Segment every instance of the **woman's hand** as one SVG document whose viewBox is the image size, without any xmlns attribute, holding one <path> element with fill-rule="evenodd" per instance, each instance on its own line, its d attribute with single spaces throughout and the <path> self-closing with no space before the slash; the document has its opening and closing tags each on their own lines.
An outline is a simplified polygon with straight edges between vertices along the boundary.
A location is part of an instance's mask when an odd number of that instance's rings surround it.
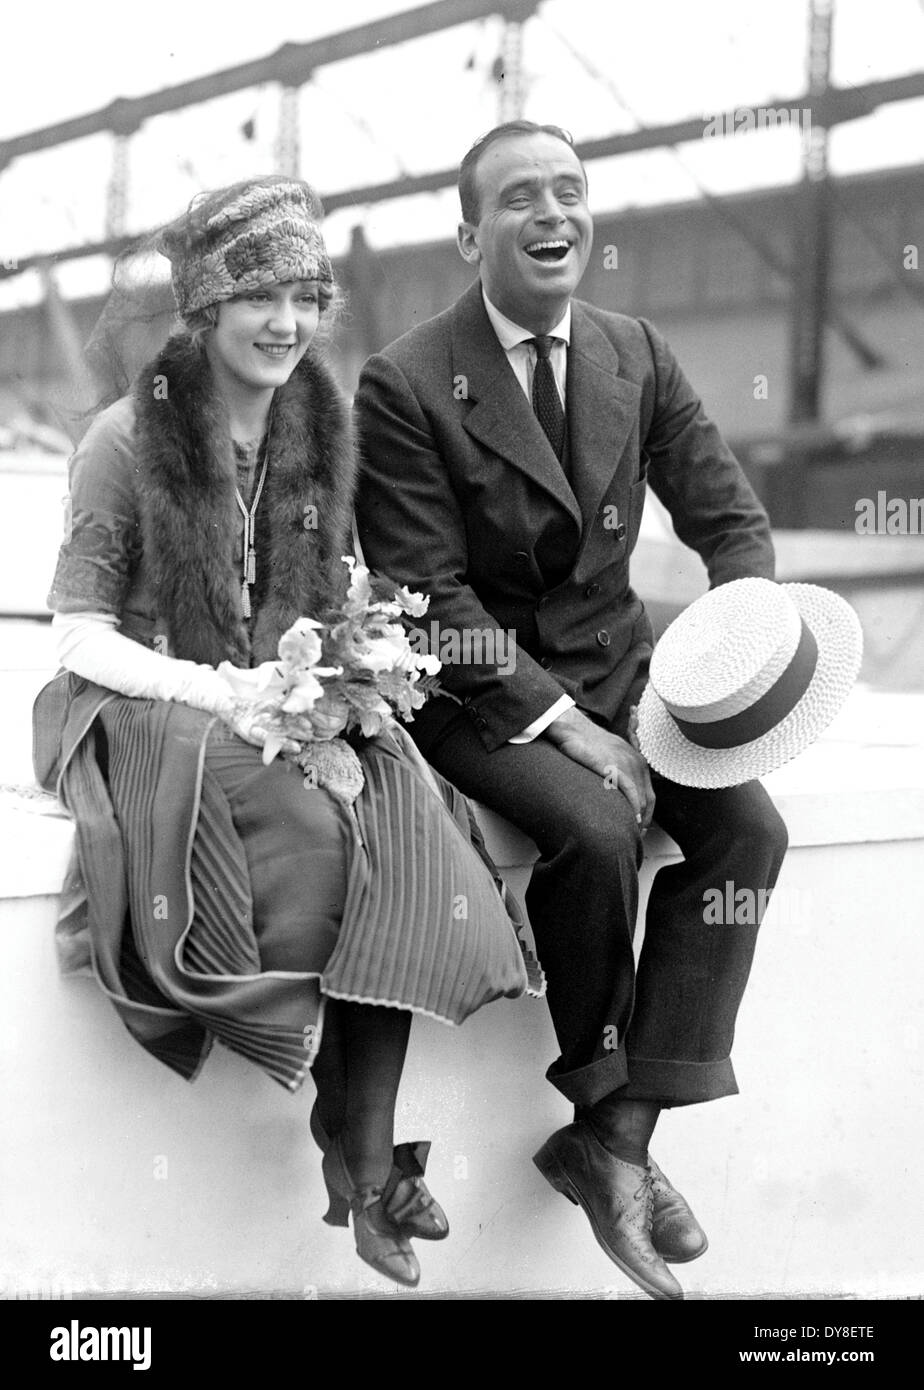
<svg viewBox="0 0 924 1390">
<path fill-rule="evenodd" d="M 271 733 L 277 736 L 275 731 L 271 729 L 273 711 L 244 698 L 232 698 L 221 712 L 222 719 L 241 739 L 250 744 L 260 748 L 264 747 Z M 293 754 L 300 752 L 300 744 L 290 737 L 282 740 L 278 752 Z"/>
</svg>

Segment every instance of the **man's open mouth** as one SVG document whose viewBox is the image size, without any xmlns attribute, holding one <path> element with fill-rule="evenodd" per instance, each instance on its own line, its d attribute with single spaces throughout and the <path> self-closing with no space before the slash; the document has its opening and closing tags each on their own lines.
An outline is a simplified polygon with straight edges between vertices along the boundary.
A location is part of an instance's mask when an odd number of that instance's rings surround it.
<svg viewBox="0 0 924 1390">
<path fill-rule="evenodd" d="M 567 254 L 570 249 L 571 243 L 565 239 L 540 240 L 529 244 L 524 249 L 527 255 L 536 260 L 546 263 L 561 261 Z"/>
</svg>

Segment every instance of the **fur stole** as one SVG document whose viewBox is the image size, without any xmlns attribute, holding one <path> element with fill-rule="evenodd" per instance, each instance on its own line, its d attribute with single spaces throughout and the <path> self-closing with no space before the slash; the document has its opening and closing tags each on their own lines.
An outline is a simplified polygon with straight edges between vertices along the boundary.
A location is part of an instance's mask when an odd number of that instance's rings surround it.
<svg viewBox="0 0 924 1390">
<path fill-rule="evenodd" d="M 160 621 L 168 633 L 170 655 L 215 665 L 226 658 L 243 667 L 276 658 L 278 639 L 298 616 L 316 616 L 344 592 L 346 569 L 340 558 L 351 550 L 350 527 L 356 468 L 347 407 L 329 370 L 310 348 L 274 400 L 266 482 L 256 517 L 257 576 L 252 591 L 255 617 L 250 635 L 241 615 L 240 513 L 235 498 L 236 472 L 226 412 L 204 352 L 184 337 L 174 337 L 140 375 L 134 389 L 138 459 L 137 490 L 144 550 Z"/>
</svg>

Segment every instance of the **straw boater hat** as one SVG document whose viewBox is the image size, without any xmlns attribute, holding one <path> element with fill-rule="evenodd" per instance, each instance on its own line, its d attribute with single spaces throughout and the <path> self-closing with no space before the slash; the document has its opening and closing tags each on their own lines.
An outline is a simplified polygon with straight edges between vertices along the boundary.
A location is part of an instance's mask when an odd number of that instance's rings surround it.
<svg viewBox="0 0 924 1390">
<path fill-rule="evenodd" d="M 649 681 L 638 707 L 638 741 L 643 755 L 652 768 L 676 783 L 705 789 L 733 786 L 769 773 L 810 746 L 837 715 L 857 677 L 862 654 L 862 634 L 855 612 L 841 597 L 822 587 L 806 584 L 777 584 L 765 579 L 747 578 L 725 584 L 699 598 L 668 627 L 653 653 Z"/>
</svg>

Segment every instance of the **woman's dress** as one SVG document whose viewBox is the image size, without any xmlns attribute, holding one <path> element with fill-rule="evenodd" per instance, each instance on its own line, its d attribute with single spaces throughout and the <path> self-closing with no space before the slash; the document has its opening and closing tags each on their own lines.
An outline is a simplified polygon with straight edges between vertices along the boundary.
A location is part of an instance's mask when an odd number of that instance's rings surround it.
<svg viewBox="0 0 924 1390">
<path fill-rule="evenodd" d="M 291 1090 L 299 1086 L 320 1045 L 326 997 L 404 1008 L 456 1025 L 490 999 L 520 996 L 528 986 L 523 947 L 464 797 L 422 763 L 407 734 L 399 728 L 359 747 L 366 783 L 351 811 L 281 757 L 264 767 L 261 754 L 213 715 L 173 702 L 125 697 L 69 673 L 61 673 L 38 698 L 35 714 L 36 771 L 41 783 L 57 792 L 76 820 L 76 854 L 63 924 L 73 952 L 75 925 L 87 928 L 94 972 L 133 1035 L 153 1054 L 185 1076 L 194 1077 L 215 1038 L 253 1061 Z M 132 404 L 127 398 L 100 416 L 71 463 L 71 531 L 62 548 L 49 605 L 62 612 L 115 612 L 127 634 L 155 645 L 156 608 L 145 588 L 143 542 L 134 500 L 137 471 Z"/>
</svg>

